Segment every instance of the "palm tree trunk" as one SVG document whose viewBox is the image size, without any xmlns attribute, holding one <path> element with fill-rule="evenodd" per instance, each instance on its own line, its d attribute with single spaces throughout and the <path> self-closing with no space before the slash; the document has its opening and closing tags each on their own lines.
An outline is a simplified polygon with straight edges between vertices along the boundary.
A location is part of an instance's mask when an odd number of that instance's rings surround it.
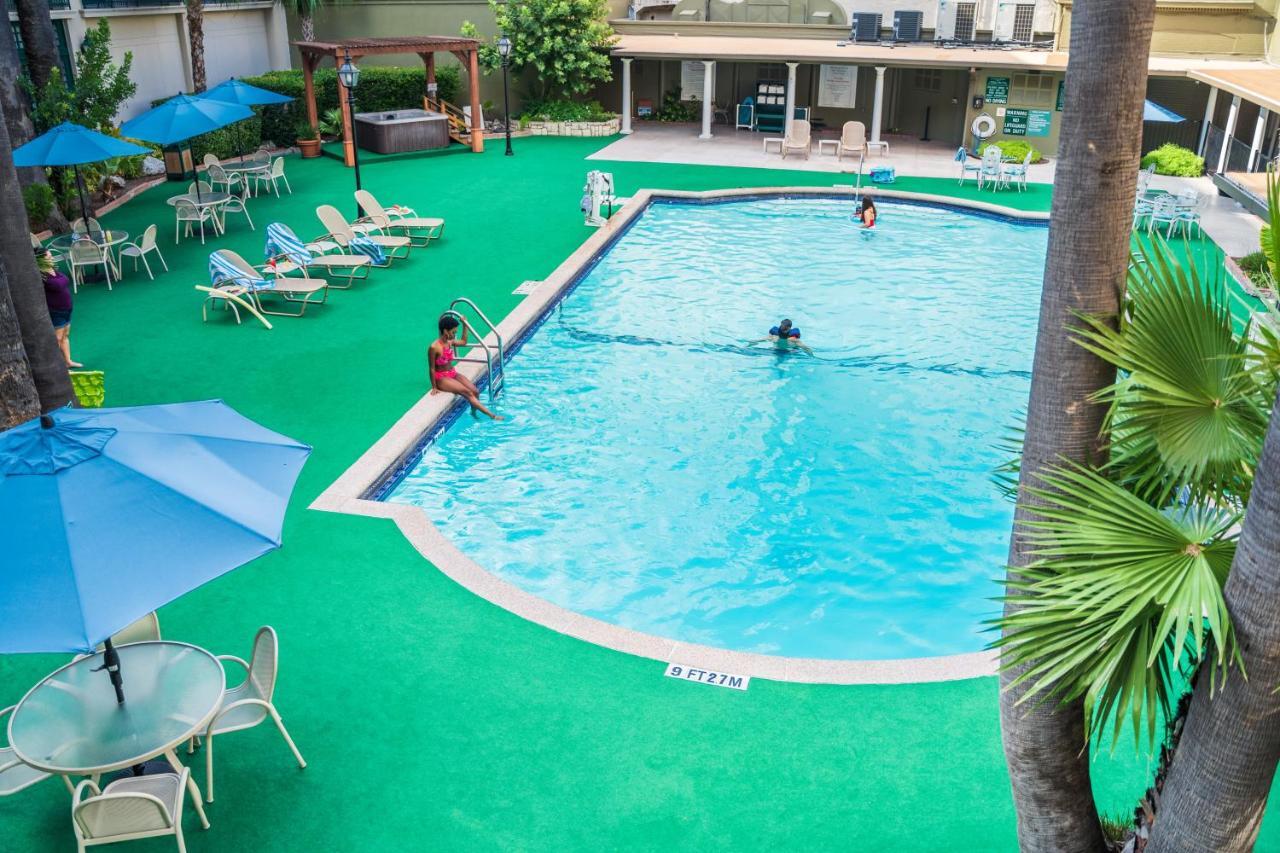
<svg viewBox="0 0 1280 853">
<path fill-rule="evenodd" d="M 1280 515 L 1280 402 L 1277 398 L 1245 517 L 1243 531 L 1224 593 L 1241 649 L 1247 680 L 1237 671 L 1215 689 L 1206 673 L 1197 682 L 1180 743 L 1163 790 L 1147 853 L 1233 852 L 1253 850 L 1280 756 L 1280 695 L 1275 692 L 1280 680 Z"/>
<path fill-rule="evenodd" d="M 27 360 L 14 308 L 10 296 L 4 264 L 0 260 L 0 430 L 5 430 L 36 417 L 40 414 L 39 400 Z"/>
<path fill-rule="evenodd" d="M 1114 381 L 1115 369 L 1074 342 L 1068 328 L 1076 324 L 1075 313 L 1116 315 L 1129 259 L 1130 227 L 1140 154 L 1142 114 L 1155 1 L 1145 0 L 1114 4 L 1085 0 L 1075 3 L 1071 24 L 1071 44 L 1042 297 L 1014 529 L 1010 547 L 1008 577 L 1012 581 L 1034 559 L 1019 531 L 1035 516 L 1036 501 L 1028 491 L 1046 466 L 1064 459 L 1082 463 L 1100 462 L 1105 452 L 1099 437 L 1105 409 L 1089 400 L 1095 392 Z M 1018 703 L 1026 686 L 1010 687 L 1021 668 L 1002 671 L 1000 709 L 1004 748 L 1016 806 L 1020 847 L 1024 853 L 1070 853 L 1105 849 L 1092 794 L 1081 703 Z"/>
<path fill-rule="evenodd" d="M 65 360 L 57 344 L 44 295 L 44 289 L 26 233 L 26 215 L 5 123 L 0 120 L 0 258 L 6 271 L 7 286 L 41 411 L 48 412 L 72 401 L 73 394 Z"/>
<path fill-rule="evenodd" d="M 203 27 L 204 11 L 203 0 L 186 0 L 186 14 L 188 25 L 193 84 L 193 90 L 196 94 L 206 90 L 206 75 Z"/>
<path fill-rule="evenodd" d="M 300 32 L 302 41 L 315 41 L 314 15 L 309 13 L 300 14 Z"/>
<path fill-rule="evenodd" d="M 12 147 L 17 147 L 31 140 L 36 135 L 30 112 L 27 96 L 21 87 L 19 81 L 24 72 L 11 28 L 0 26 L 0 108 L 3 112 Z M 23 188 L 36 184 L 48 184 L 43 167 L 26 167 L 18 170 L 19 179 Z M 55 203 L 51 208 L 47 223 L 30 223 L 32 230 L 38 230 L 46 224 L 60 232 L 66 230 L 66 221 Z M 0 20 L 8 20 L 9 6 L 7 0 L 0 0 Z"/>
<path fill-rule="evenodd" d="M 20 32 L 26 56 L 30 79 L 37 90 L 43 89 L 48 82 L 54 68 L 58 66 L 58 52 L 56 38 L 47 0 L 14 0 L 14 6 L 17 12 Z"/>
</svg>

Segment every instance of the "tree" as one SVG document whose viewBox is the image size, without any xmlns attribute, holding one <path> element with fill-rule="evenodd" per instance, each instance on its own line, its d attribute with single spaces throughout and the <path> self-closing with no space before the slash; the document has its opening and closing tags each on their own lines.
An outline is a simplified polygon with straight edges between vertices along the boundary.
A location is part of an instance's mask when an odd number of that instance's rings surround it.
<svg viewBox="0 0 1280 853">
<path fill-rule="evenodd" d="M 4 113 L 12 147 L 17 147 L 31 140 L 36 134 L 27 98 L 20 84 L 25 73 L 11 28 L 5 27 L 0 32 L 0 109 Z M 23 188 L 48 182 L 44 170 L 38 166 L 19 169 L 19 177 Z M 47 218 L 47 224 L 58 232 L 67 231 L 67 224 L 59 209 L 54 205 Z M 9 5 L 7 0 L 0 0 L 0 19 L 9 20 Z M 38 230 L 44 223 L 32 222 L 32 230 Z"/>
<path fill-rule="evenodd" d="M 496 0 L 488 0 L 499 31 L 513 42 L 509 65 L 518 71 L 530 69 L 534 72 L 535 96 L 540 100 L 586 94 L 598 84 L 612 79 L 609 51 L 617 39 L 608 24 L 606 0 L 513 0 L 501 3 Z M 495 43 L 481 44 L 480 63 L 491 71 L 501 66 L 501 59 Z M 462 34 L 476 39 L 479 30 L 470 22 L 464 22 Z"/>
<path fill-rule="evenodd" d="M 1115 380 L 1114 368 L 1100 357 L 1074 343 L 1069 328 L 1079 314 L 1116 317 L 1129 259 L 1130 223 L 1140 155 L 1142 115 L 1155 1 L 1139 0 L 1125 4 L 1076 3 L 1071 21 L 1071 44 L 1042 298 L 1007 582 L 1011 589 L 1030 580 L 1022 572 L 1036 561 L 1034 546 L 1025 535 L 1040 517 L 1046 468 L 1064 461 L 1093 466 L 1104 462 L 1105 450 L 1100 435 L 1106 408 L 1093 397 Z M 1105 845 L 1091 791 L 1082 701 L 1020 703 L 1029 686 L 1019 678 L 1033 661 L 1002 669 L 1000 709 L 1003 741 L 1017 811 L 1020 846 L 1024 852 L 1102 851 Z M 1008 600 L 1005 615 L 1017 614 L 1019 603 Z"/>
<path fill-rule="evenodd" d="M 186 0 L 186 16 L 188 27 L 193 89 L 196 94 L 206 90 L 206 73 L 203 25 L 204 21 L 204 0 Z"/>
<path fill-rule="evenodd" d="M 324 4 L 324 0 L 285 0 L 285 8 L 295 13 L 299 17 L 301 41 L 315 41 L 314 15 Z"/>
<path fill-rule="evenodd" d="M 66 364 L 55 338 L 44 295 L 44 289 L 32 252 L 26 228 L 26 214 L 5 123 L 0 121 L 0 258 L 5 270 L 8 296 L 11 300 L 29 370 L 39 401 L 40 411 L 48 412 L 72 401 L 73 394 Z"/>
<path fill-rule="evenodd" d="M 47 0 L 14 0 L 30 79 L 37 92 L 47 84 L 59 61 L 56 37 Z"/>
<path fill-rule="evenodd" d="M 38 416 L 41 410 L 37 393 L 32 378 L 15 313 L 8 287 L 8 279 L 2 259 L 0 259 L 0 430 L 5 430 Z"/>
</svg>

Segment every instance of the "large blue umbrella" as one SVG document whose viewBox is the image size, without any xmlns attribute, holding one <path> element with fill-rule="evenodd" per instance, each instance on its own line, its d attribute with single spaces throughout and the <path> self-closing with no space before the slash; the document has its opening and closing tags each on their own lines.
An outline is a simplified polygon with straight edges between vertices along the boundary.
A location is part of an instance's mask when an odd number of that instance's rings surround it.
<svg viewBox="0 0 1280 853">
<path fill-rule="evenodd" d="M 285 507 L 310 448 L 256 424 L 217 400 L 131 408 L 63 409 L 0 434 L 0 640 L 0 653 L 88 651 L 143 615 L 262 554 L 279 547 Z"/>
<path fill-rule="evenodd" d="M 269 90 L 254 86 L 233 77 L 197 96 L 204 99 L 249 106 L 262 105 L 277 105 L 291 102 L 295 99 Z"/>
<path fill-rule="evenodd" d="M 148 149 L 117 139 L 70 122 L 63 122 L 13 151 L 14 165 L 20 167 L 73 167 L 82 209 L 82 214 L 87 222 L 90 218 L 78 169 L 79 165 L 104 161 L 118 157 L 149 153 Z"/>
<path fill-rule="evenodd" d="M 1185 121 L 1186 119 L 1170 110 L 1161 106 L 1150 100 L 1144 100 L 1143 121 L 1165 122 L 1176 123 Z"/>
<path fill-rule="evenodd" d="M 130 137 L 165 145 L 177 144 L 252 116 L 252 111 L 244 105 L 183 94 L 179 94 L 145 113 L 121 125 L 121 132 Z M 197 180 L 197 195 L 199 195 L 199 184 Z"/>
</svg>

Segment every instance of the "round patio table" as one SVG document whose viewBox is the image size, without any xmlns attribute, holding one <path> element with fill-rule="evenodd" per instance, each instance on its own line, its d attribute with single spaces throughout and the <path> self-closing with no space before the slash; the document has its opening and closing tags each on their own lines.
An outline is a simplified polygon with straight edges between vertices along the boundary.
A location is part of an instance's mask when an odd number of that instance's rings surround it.
<svg viewBox="0 0 1280 853">
<path fill-rule="evenodd" d="M 229 174 L 240 174 L 244 176 L 246 193 L 248 189 L 247 179 L 251 174 L 260 174 L 265 175 L 270 173 L 271 167 L 271 163 L 269 160 L 265 162 L 253 159 L 247 159 L 242 163 L 231 163 L 223 164 L 222 169 Z"/>
<path fill-rule="evenodd" d="M 185 193 L 168 198 L 167 203 L 171 206 L 175 206 L 179 200 L 188 201 L 198 208 L 216 207 L 225 203 L 231 198 L 231 194 L 224 191 L 202 192 L 197 199 L 196 193 Z"/>
<path fill-rule="evenodd" d="M 12 713 L 8 729 L 9 744 L 22 762 L 45 772 L 66 776 L 92 776 L 137 765 L 162 754 L 179 773 L 182 769 L 174 748 L 203 731 L 221 705 L 226 678 L 221 663 L 210 652 L 189 644 L 166 641 L 131 643 L 117 647 L 126 702 L 118 705 L 107 672 L 93 670 L 102 665 L 103 652 L 79 658 L 50 674 L 28 692 Z M 188 787 L 204 828 L 209 826 L 196 783 L 188 776 Z"/>
<path fill-rule="evenodd" d="M 77 240 L 88 239 L 100 246 L 110 248 L 128 240 L 129 233 L 125 231 L 116 229 L 108 229 L 106 230 L 95 230 L 87 232 L 63 234 L 55 237 L 50 240 L 47 247 L 64 251 L 69 249 Z"/>
</svg>

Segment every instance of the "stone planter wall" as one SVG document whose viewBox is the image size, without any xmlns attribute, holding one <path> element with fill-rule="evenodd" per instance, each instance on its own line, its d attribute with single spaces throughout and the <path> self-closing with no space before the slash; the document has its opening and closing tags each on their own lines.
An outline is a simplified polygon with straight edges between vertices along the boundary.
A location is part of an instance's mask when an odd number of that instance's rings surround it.
<svg viewBox="0 0 1280 853">
<path fill-rule="evenodd" d="M 597 122 L 550 122 L 534 121 L 529 123 L 527 129 L 531 135 L 540 136 L 600 137 L 614 135 L 620 132 L 620 118 L 616 117 L 609 120 Z"/>
</svg>

